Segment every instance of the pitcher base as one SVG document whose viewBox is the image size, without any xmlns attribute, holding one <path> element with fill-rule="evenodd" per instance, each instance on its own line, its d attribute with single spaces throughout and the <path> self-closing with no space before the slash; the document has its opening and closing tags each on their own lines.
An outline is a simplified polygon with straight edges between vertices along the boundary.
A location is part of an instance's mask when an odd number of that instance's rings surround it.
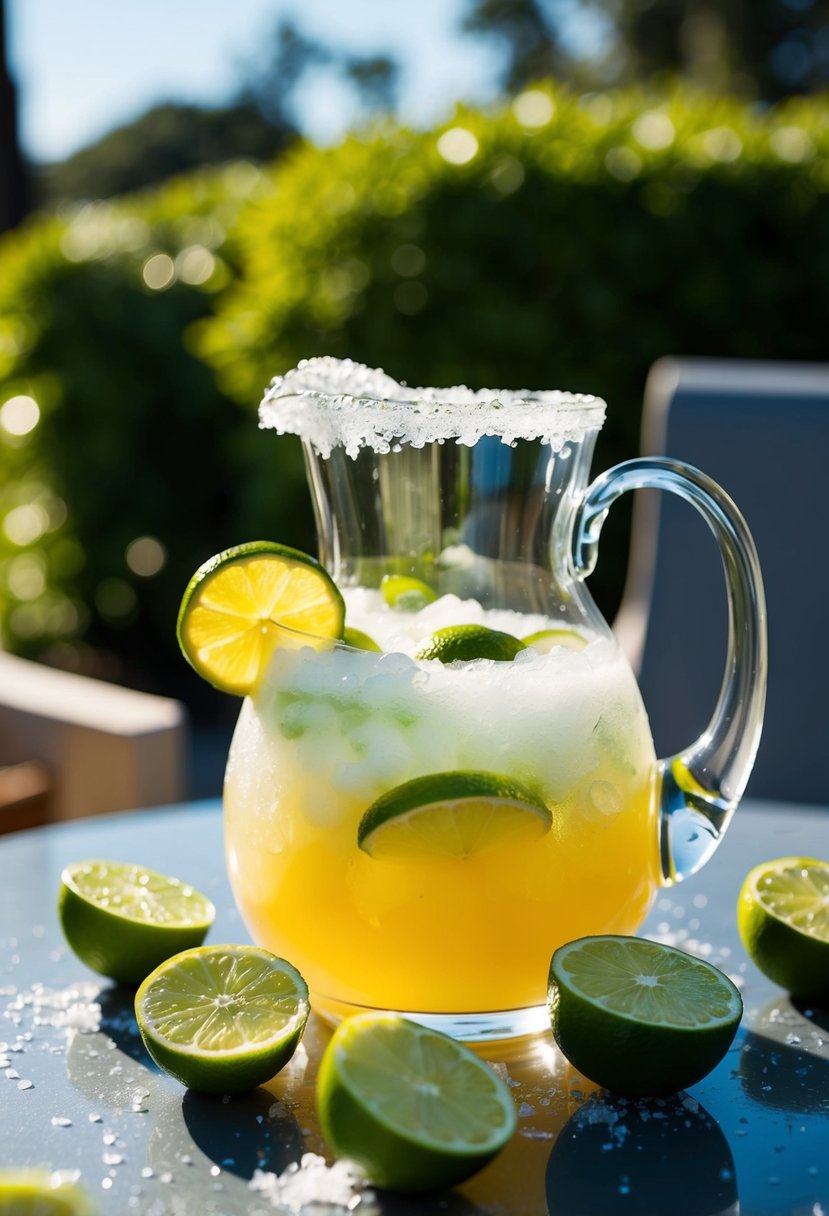
<svg viewBox="0 0 829 1216">
<path fill-rule="evenodd" d="M 320 997 L 312 999 L 313 1010 L 333 1026 L 356 1014 L 370 1012 L 390 1012 L 467 1043 L 485 1043 L 539 1034 L 550 1029 L 549 1013 L 544 1005 L 517 1009 L 480 1012 L 432 1013 L 419 1011 L 387 1010 Z"/>
</svg>

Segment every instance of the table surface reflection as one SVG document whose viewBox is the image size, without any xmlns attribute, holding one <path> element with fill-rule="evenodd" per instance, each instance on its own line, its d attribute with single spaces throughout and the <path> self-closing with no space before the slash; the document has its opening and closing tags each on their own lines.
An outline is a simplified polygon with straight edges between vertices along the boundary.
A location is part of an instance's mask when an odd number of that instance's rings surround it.
<svg viewBox="0 0 829 1216">
<path fill-rule="evenodd" d="M 67 861 L 98 855 L 134 861 L 187 878 L 209 894 L 219 910 L 211 941 L 248 941 L 224 873 L 219 804 L 210 802 L 101 818 L 7 837 L 0 840 L 0 1086 L 0 1164 L 78 1170 L 103 1213 L 141 1212 L 143 1216 L 256 1216 L 303 1209 L 298 1196 L 283 1188 L 280 1208 L 273 1179 L 309 1153 L 328 1157 L 313 1108 L 316 1066 L 330 1030 L 312 1016 L 301 1050 L 283 1073 L 250 1095 L 212 1099 L 192 1093 L 158 1071 L 144 1050 L 132 1016 L 132 994 L 93 975 L 66 949 L 54 911 L 60 871 Z M 756 971 L 739 944 L 734 913 L 737 891 L 749 866 L 773 857 L 799 854 L 829 858 L 829 811 L 750 801 L 741 807 L 717 855 L 699 875 L 661 893 L 643 931 L 700 953 L 728 972 L 742 988 L 746 1014 L 730 1053 L 704 1081 L 674 1099 L 646 1102 L 623 1101 L 598 1090 L 563 1060 L 549 1035 L 488 1047 L 484 1053 L 513 1087 L 519 1128 L 505 1152 L 476 1177 L 451 1193 L 410 1199 L 377 1192 L 354 1192 L 350 1210 L 391 1216 L 438 1211 L 450 1216 L 613 1216 L 618 1213 L 700 1216 L 727 1212 L 750 1216 L 825 1216 L 829 1207 L 829 1011 L 798 1007 Z M 100 1006 L 99 1029 L 83 1018 L 83 1001 Z M 323 1171 L 323 1162 L 306 1159 L 306 1170 Z M 346 1210 L 317 1206 L 315 1213 Z"/>
</svg>

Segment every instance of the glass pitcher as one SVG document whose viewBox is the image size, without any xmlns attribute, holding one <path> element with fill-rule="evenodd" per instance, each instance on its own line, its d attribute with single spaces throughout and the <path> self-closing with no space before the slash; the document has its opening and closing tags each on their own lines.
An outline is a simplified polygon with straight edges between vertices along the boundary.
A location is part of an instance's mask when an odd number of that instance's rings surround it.
<svg viewBox="0 0 829 1216">
<path fill-rule="evenodd" d="M 660 886 L 678 881 L 702 865 L 719 842 L 750 775 L 761 729 L 766 679 L 765 609 L 756 552 L 743 519 L 723 491 L 704 474 L 673 459 L 625 461 L 588 484 L 590 459 L 606 407 L 596 398 L 559 393 L 408 389 L 383 374 L 348 361 L 316 358 L 274 382 L 261 406 L 261 425 L 302 436 L 318 530 L 320 557 L 345 598 L 347 629 L 342 643 L 276 649 L 265 679 L 243 706 L 231 749 L 225 784 L 225 844 L 233 891 L 254 939 L 297 965 L 309 983 L 314 1008 L 332 1021 L 364 1008 L 396 1010 L 463 1038 L 486 1039 L 534 1032 L 547 1024 L 545 1001 L 549 957 L 560 944 L 583 935 L 636 932 Z M 621 493 L 642 486 L 673 490 L 697 506 L 720 544 L 728 587 L 729 641 L 725 676 L 713 717 L 699 738 L 678 755 L 658 760 L 635 678 L 586 587 L 606 511 Z"/>
</svg>

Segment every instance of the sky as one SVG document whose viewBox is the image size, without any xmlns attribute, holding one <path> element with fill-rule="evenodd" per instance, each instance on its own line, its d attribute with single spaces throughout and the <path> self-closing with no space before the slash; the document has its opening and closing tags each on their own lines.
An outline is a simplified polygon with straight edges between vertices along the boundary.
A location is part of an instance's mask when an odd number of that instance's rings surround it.
<svg viewBox="0 0 829 1216">
<path fill-rule="evenodd" d="M 400 112 L 403 119 L 416 125 L 437 122 L 450 113 L 457 99 L 484 103 L 493 97 L 499 57 L 490 43 L 458 32 L 466 0 L 6 0 L 10 62 L 19 91 L 19 126 L 24 152 L 37 163 L 59 160 L 147 110 L 154 103 L 170 100 L 222 105 L 243 81 L 246 66 L 255 66 L 279 18 L 291 17 L 305 32 L 338 49 L 360 54 L 389 53 L 401 62 Z M 302 126 L 311 137 L 325 144 L 339 138 L 354 115 L 346 89 L 318 76 L 310 78 L 298 99 Z"/>
</svg>

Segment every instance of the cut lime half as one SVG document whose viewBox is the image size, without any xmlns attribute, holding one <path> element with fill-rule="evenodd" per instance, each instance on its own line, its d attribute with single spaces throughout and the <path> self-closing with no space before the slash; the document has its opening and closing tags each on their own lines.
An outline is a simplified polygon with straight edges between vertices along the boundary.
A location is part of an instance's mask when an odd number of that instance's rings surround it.
<svg viewBox="0 0 829 1216">
<path fill-rule="evenodd" d="M 301 1039 L 309 1012 L 308 989 L 301 975 L 291 964 L 256 946 L 222 945 L 187 950 L 166 961 L 145 979 L 135 997 L 135 1010 L 140 1032 L 150 1055 L 158 1065 L 186 1086 L 207 1093 L 228 1093 L 246 1091 L 269 1080 L 290 1060 Z"/>
<path fill-rule="evenodd" d="M 526 648 L 525 643 L 508 633 L 477 624 L 450 625 L 436 630 L 426 642 L 421 645 L 416 654 L 417 659 L 438 660 L 443 663 L 466 662 L 482 659 L 505 662 L 511 662 L 518 653 Z"/>
<path fill-rule="evenodd" d="M 323 1055 L 317 1082 L 317 1104 L 323 1133 L 336 1154 L 357 1161 L 375 1185 L 406 1191 L 425 1191 L 455 1185 L 482 1168 L 505 1146 L 516 1128 L 516 1114 L 511 1093 L 500 1077 L 468 1048 L 448 1037 L 393 1014 L 367 1013 L 351 1017 L 337 1028 Z"/>
<path fill-rule="evenodd" d="M 386 604 L 399 611 L 416 612 L 437 599 L 436 593 L 430 586 L 416 577 L 396 574 L 387 574 L 381 579 L 380 590 Z"/>
<path fill-rule="evenodd" d="M 525 646 L 530 647 L 545 655 L 558 646 L 575 651 L 582 651 L 587 646 L 587 639 L 581 634 L 575 630 L 564 628 L 552 628 L 538 631 L 521 639 Z"/>
<path fill-rule="evenodd" d="M 276 647 L 308 645 L 319 649 L 342 636 L 345 608 L 341 594 L 324 568 L 309 555 L 273 542 L 257 541 L 231 548 L 216 555 L 196 571 L 183 595 L 177 621 L 177 636 L 182 652 L 197 672 L 216 687 L 231 694 L 246 695 L 256 687 Z"/>
<path fill-rule="evenodd" d="M 557 949 L 551 960 L 548 995 L 553 1033 L 562 1052 L 581 1073 L 601 1086 L 627 1096 L 658 1096 L 676 1092 L 702 1079 L 721 1060 L 734 1038 L 742 1013 L 742 1000 L 733 982 L 715 967 L 676 948 L 635 937 L 602 936 L 581 938 Z"/>
<path fill-rule="evenodd" d="M 810 858 L 785 857 L 760 864 L 749 872 L 740 891 L 737 916 L 740 935 L 747 952 L 758 968 L 769 978 L 797 998 L 823 1003 L 829 1001 L 829 863 Z"/>
<path fill-rule="evenodd" d="M 552 823 L 552 813 L 533 791 L 508 776 L 480 771 L 448 771 L 417 778 L 396 787 L 382 795 L 364 813 L 358 829 L 358 846 L 375 859 L 405 861 L 422 860 L 462 861 L 488 851 L 540 838 L 548 832 Z"/>
<path fill-rule="evenodd" d="M 0 1216 L 96 1216 L 99 1210 L 92 1202 L 84 1189 L 63 1177 L 60 1172 L 50 1172 L 44 1169 L 20 1168 L 0 1168 Z"/>
<path fill-rule="evenodd" d="M 216 912 L 211 901 L 189 884 L 138 865 L 108 860 L 82 860 L 66 866 L 62 872 L 58 903 L 59 918 L 68 943 L 78 957 L 90 968 L 121 983 L 137 984 L 163 960 L 180 951 L 201 944 L 213 922 Z"/>
</svg>

